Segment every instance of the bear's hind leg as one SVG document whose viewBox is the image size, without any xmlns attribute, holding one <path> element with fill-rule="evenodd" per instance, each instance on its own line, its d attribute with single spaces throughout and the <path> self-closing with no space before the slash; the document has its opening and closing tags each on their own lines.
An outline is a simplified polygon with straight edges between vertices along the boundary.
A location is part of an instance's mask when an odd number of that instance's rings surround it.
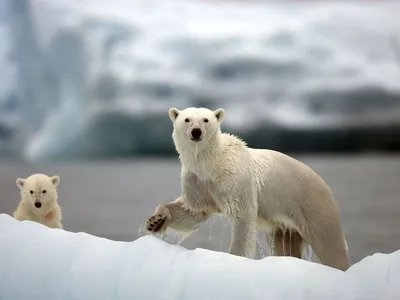
<svg viewBox="0 0 400 300">
<path fill-rule="evenodd" d="M 331 267 L 346 271 L 350 266 L 345 244 L 344 240 L 342 236 L 325 234 L 321 234 L 312 230 L 308 230 L 304 237 L 309 243 L 318 257 L 321 263 Z"/>
<path fill-rule="evenodd" d="M 295 221 L 299 229 L 299 232 L 303 239 L 310 245 L 322 264 L 344 271 L 350 267 L 348 256 L 346 243 L 341 229 L 341 225 L 337 219 L 327 216 L 324 218 L 318 218 L 309 220 L 306 223 L 304 218 L 299 218 L 299 215 Z"/>
<path fill-rule="evenodd" d="M 299 233 L 295 230 L 287 229 L 276 228 L 273 234 L 274 252 L 274 256 L 290 256 L 302 259 L 303 239 Z"/>
</svg>

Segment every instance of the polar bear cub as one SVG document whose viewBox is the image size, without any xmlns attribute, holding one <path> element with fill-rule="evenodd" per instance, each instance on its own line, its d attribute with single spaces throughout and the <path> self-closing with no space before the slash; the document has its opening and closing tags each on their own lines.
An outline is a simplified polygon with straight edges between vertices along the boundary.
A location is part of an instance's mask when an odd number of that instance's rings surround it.
<svg viewBox="0 0 400 300">
<path fill-rule="evenodd" d="M 321 263 L 345 271 L 349 266 L 346 243 L 342 230 L 339 208 L 331 190 L 319 175 L 306 165 L 280 152 L 269 150 L 248 148 L 244 141 L 233 135 L 221 132 L 220 126 L 225 116 L 225 112 L 222 108 L 214 111 L 204 108 L 191 108 L 180 110 L 173 108 L 168 111 L 173 124 L 173 140 L 181 162 L 181 196 L 172 202 L 159 205 L 146 224 L 149 232 L 163 231 L 168 227 L 181 231 L 193 231 L 212 214 L 221 213 L 231 221 L 232 235 L 229 253 L 254 259 L 256 247 L 256 235 L 258 230 L 276 233 L 280 239 L 275 239 L 277 255 L 284 255 L 281 244 L 288 236 L 290 247 L 295 248 L 293 256 L 300 257 L 305 242 L 312 246 Z"/>
<path fill-rule="evenodd" d="M 40 223 L 51 228 L 63 228 L 61 221 L 62 219 L 61 208 L 58 203 L 57 187 L 60 181 L 60 176 L 54 176 L 50 177 L 44 174 L 34 174 L 25 179 L 19 178 L 15 181 L 20 190 L 21 196 L 21 200 L 13 215 L 15 219 L 22 221 L 23 219 Z"/>
</svg>

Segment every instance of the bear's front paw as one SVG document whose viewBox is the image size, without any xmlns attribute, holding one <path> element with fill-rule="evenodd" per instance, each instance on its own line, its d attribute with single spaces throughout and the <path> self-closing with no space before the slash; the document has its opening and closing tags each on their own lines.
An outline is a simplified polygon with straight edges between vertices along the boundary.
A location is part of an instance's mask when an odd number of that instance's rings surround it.
<svg viewBox="0 0 400 300">
<path fill-rule="evenodd" d="M 168 218 L 167 215 L 159 213 L 159 214 L 154 215 L 148 219 L 146 228 L 148 229 L 146 230 L 152 233 L 153 233 L 165 231 L 164 225 L 165 225 Z"/>
<path fill-rule="evenodd" d="M 168 208 L 163 204 L 162 204 L 157 207 L 153 216 L 148 219 L 146 228 L 148 229 L 146 230 L 152 233 L 160 232 L 164 232 L 166 229 L 166 223 L 170 218 L 171 220 L 171 214 Z"/>
</svg>

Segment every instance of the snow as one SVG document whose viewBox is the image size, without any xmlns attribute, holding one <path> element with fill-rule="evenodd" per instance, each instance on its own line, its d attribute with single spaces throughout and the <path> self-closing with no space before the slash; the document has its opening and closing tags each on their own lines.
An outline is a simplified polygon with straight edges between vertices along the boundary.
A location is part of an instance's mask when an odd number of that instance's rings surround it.
<svg viewBox="0 0 400 300">
<path fill-rule="evenodd" d="M 39 299 L 44 300 L 69 299 L 120 300 L 124 299 L 151 300 L 161 299 L 165 300 L 244 299 L 248 300 L 255 299 L 338 300 L 336 299 L 385 300 L 400 299 L 400 251 L 389 254 L 377 254 L 367 257 L 344 272 L 315 263 L 288 257 L 267 257 L 261 260 L 252 260 L 220 252 L 216 252 L 203 249 L 187 250 L 180 246 L 168 244 L 153 236 L 142 237 L 132 242 L 120 242 L 94 236 L 84 233 L 74 233 L 57 229 L 50 229 L 39 224 L 28 221 L 20 222 L 5 214 L 0 214 L 0 299 L 5 300 Z"/>
</svg>

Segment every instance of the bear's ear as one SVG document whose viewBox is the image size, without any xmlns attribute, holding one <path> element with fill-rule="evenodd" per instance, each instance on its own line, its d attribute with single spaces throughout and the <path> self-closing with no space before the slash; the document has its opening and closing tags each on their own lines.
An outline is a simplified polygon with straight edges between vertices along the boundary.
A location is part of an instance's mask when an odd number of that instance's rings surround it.
<svg viewBox="0 0 400 300">
<path fill-rule="evenodd" d="M 224 109 L 220 108 L 218 109 L 213 112 L 215 116 L 219 122 L 220 123 L 224 120 L 225 116 L 225 112 Z"/>
<path fill-rule="evenodd" d="M 56 175 L 54 177 L 53 175 L 50 179 L 54 186 L 58 186 L 58 185 L 60 181 L 60 177 Z"/>
<path fill-rule="evenodd" d="M 169 115 L 170 119 L 174 122 L 177 118 L 180 112 L 181 111 L 176 108 L 170 108 L 169 111 Z"/>
<path fill-rule="evenodd" d="M 16 183 L 17 186 L 21 189 L 23 188 L 25 181 L 25 179 L 21 178 L 17 178 Z"/>
</svg>

